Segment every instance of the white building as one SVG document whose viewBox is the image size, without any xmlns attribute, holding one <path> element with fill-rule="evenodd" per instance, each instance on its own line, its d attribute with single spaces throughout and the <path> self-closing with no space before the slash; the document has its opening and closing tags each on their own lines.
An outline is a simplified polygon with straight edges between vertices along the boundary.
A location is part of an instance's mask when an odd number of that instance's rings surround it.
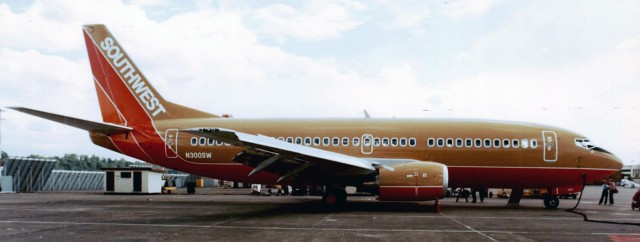
<svg viewBox="0 0 640 242">
<path fill-rule="evenodd" d="M 162 179 L 162 170 L 144 167 L 137 168 L 104 168 L 102 169 L 106 174 L 104 194 L 148 194 L 161 193 L 164 183 Z"/>
<path fill-rule="evenodd" d="M 624 165 L 621 170 L 622 178 L 626 178 L 630 180 L 636 180 L 640 179 L 640 164 L 636 164 L 634 165 Z"/>
</svg>

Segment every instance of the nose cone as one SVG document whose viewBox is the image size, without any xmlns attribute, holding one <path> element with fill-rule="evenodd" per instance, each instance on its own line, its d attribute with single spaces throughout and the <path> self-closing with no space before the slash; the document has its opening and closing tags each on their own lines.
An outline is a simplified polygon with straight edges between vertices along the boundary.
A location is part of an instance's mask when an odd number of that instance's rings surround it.
<svg viewBox="0 0 640 242">
<path fill-rule="evenodd" d="M 600 164 L 600 167 L 607 169 L 619 171 L 622 168 L 623 164 L 621 160 L 618 157 L 611 153 L 607 151 L 602 149 L 597 148 L 593 150 L 591 150 L 592 157 L 594 157 L 596 162 Z"/>
<path fill-rule="evenodd" d="M 622 161 L 616 156 L 612 154 L 611 154 L 606 158 L 608 158 L 607 162 L 609 165 L 611 169 L 620 170 L 622 170 L 621 169 L 623 165 Z"/>
</svg>

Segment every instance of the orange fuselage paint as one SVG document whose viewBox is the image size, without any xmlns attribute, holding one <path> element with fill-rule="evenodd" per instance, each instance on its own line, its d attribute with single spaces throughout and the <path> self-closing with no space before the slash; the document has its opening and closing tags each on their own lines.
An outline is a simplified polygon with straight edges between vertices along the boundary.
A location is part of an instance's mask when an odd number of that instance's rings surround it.
<svg viewBox="0 0 640 242">
<path fill-rule="evenodd" d="M 99 102 L 104 122 L 129 127 L 132 131 L 125 134 L 104 135 L 95 132 L 91 136 L 93 143 L 150 163 L 198 175 L 226 180 L 242 181 L 254 183 L 273 184 L 279 179 L 278 175 L 264 171 L 248 176 L 253 168 L 233 161 L 242 148 L 223 144 L 219 142 L 180 131 L 193 128 L 225 128 L 249 134 L 269 136 L 295 142 L 300 140 L 302 145 L 355 157 L 391 162 L 398 161 L 426 161 L 444 164 L 448 169 L 450 187 L 501 187 L 524 188 L 560 187 L 582 184 L 584 176 L 589 183 L 618 171 L 622 165 L 615 156 L 607 152 L 579 147 L 576 141 L 584 136 L 558 128 L 534 124 L 493 121 L 460 120 L 398 119 L 244 119 L 226 118 L 178 105 L 165 100 L 144 76 L 121 46 L 103 25 L 86 25 L 83 30 Z M 289 178 L 282 183 L 293 182 Z"/>
<path fill-rule="evenodd" d="M 246 177 L 252 168 L 237 164 L 232 159 L 243 149 L 206 140 L 203 146 L 199 141 L 204 138 L 175 130 L 200 127 L 227 128 L 242 132 L 286 139 L 290 137 L 295 141 L 299 136 L 304 142 L 307 137 L 311 139 L 311 147 L 363 158 L 404 159 L 442 163 L 449 167 L 450 187 L 555 187 L 582 184 L 582 174 L 587 174 L 587 182 L 595 181 L 620 169 L 620 163 L 610 154 L 592 151 L 575 145 L 575 139 L 583 136 L 565 130 L 541 125 L 486 121 L 449 120 L 354 119 L 216 119 L 192 119 L 155 121 L 156 128 L 161 131 L 148 133 L 143 137 L 154 137 L 141 142 L 141 146 L 149 147 L 150 162 L 167 167 L 185 170 L 200 175 L 225 179 L 269 184 L 275 182 L 278 177 L 269 175 Z M 404 146 L 381 143 L 384 138 L 415 139 L 416 143 L 413 147 L 407 142 Z M 543 131 L 557 134 L 557 143 L 547 146 L 543 140 Z M 537 147 L 514 147 L 511 142 L 525 140 L 538 142 Z M 556 161 L 545 161 L 545 154 L 550 147 L 557 151 Z M 362 137 L 366 134 L 372 136 L 371 145 L 364 153 Z M 174 130 L 174 141 L 165 139 L 165 130 Z M 120 150 L 124 153 L 137 154 L 138 147 Z M 341 141 L 336 147 L 332 143 L 335 136 Z M 326 147 L 322 142 L 326 136 L 331 140 Z M 476 138 L 482 141 L 481 147 L 474 146 Z M 321 139 L 320 145 L 315 145 L 313 141 L 316 137 Z M 472 146 L 467 148 L 466 139 L 472 139 Z M 485 139 L 490 139 L 491 147 L 485 147 Z M 500 139 L 500 147 L 493 146 L 496 139 Z M 463 144 L 459 148 L 456 139 L 463 139 Z M 360 139 L 358 146 L 353 144 L 353 138 Z M 436 140 L 432 147 L 428 143 L 429 138 Z M 342 142 L 345 137 L 350 141 L 345 147 Z M 438 139 L 444 139 L 442 147 L 438 147 Z M 447 144 L 448 138 L 454 141 L 451 147 Z M 504 140 L 509 140 L 509 147 L 504 147 Z M 375 139 L 380 139 L 380 144 L 374 144 Z M 121 137 L 112 140 L 116 143 Z M 192 144 L 194 137 L 198 142 Z"/>
</svg>

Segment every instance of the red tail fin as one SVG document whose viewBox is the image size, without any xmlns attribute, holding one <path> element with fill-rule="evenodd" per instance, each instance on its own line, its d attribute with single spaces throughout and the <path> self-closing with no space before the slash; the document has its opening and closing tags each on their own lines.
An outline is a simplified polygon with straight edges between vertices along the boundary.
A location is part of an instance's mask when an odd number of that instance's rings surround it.
<svg viewBox="0 0 640 242">
<path fill-rule="evenodd" d="M 84 25 L 84 32 L 85 40 L 103 119 L 106 122 L 124 125 L 131 124 L 149 124 L 156 120 L 180 118 L 210 118 L 218 116 L 182 106 L 166 101 L 147 80 L 130 58 L 119 43 L 115 39 L 104 25 Z"/>
</svg>

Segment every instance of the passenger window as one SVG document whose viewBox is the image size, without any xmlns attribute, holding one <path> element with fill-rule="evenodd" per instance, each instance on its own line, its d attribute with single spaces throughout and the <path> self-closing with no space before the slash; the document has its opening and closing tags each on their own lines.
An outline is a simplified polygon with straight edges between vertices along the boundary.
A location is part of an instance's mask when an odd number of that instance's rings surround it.
<svg viewBox="0 0 640 242">
<path fill-rule="evenodd" d="M 375 146 L 377 147 L 380 146 L 380 138 L 376 137 L 373 139 L 374 145 Z"/>
<path fill-rule="evenodd" d="M 518 139 L 514 139 L 513 138 L 512 143 L 513 148 L 519 148 L 519 141 Z"/>
<path fill-rule="evenodd" d="M 333 137 L 332 141 L 332 145 L 335 146 L 339 146 L 340 142 L 340 139 L 337 137 Z"/>
<path fill-rule="evenodd" d="M 287 137 L 287 142 L 289 143 L 293 143 L 293 138 L 291 137 Z"/>
<path fill-rule="evenodd" d="M 524 148 L 528 148 L 528 144 L 529 144 L 527 139 L 522 139 L 521 144 L 523 149 Z"/>
<path fill-rule="evenodd" d="M 465 140 L 465 145 L 467 148 L 472 147 L 473 142 L 472 139 L 468 138 Z"/>
<path fill-rule="evenodd" d="M 311 143 L 311 138 L 309 137 L 305 137 L 304 141 L 304 145 L 309 146 Z"/>
<path fill-rule="evenodd" d="M 216 141 L 216 145 L 218 146 L 222 146 L 223 144 L 223 142 L 221 141 Z"/>
<path fill-rule="evenodd" d="M 415 147 L 416 145 L 416 139 L 414 138 L 410 138 L 409 141 L 409 146 L 411 147 Z"/>
<path fill-rule="evenodd" d="M 363 145 L 367 147 L 371 145 L 371 140 L 368 136 L 364 138 L 363 141 Z"/>
<path fill-rule="evenodd" d="M 398 138 L 395 138 L 395 137 L 391 139 L 391 145 L 394 147 L 398 145 Z"/>
<path fill-rule="evenodd" d="M 208 140 L 208 146 L 213 146 L 215 144 L 215 140 L 210 138 Z"/>
<path fill-rule="evenodd" d="M 444 139 L 442 138 L 438 138 L 437 141 L 437 146 L 439 147 L 443 147 L 444 145 Z"/>
<path fill-rule="evenodd" d="M 202 137 L 201 137 L 199 141 L 200 146 L 204 146 L 206 143 L 206 138 Z"/>
<path fill-rule="evenodd" d="M 532 149 L 536 149 L 538 145 L 537 141 L 536 139 L 532 139 L 531 142 L 531 147 Z"/>
<path fill-rule="evenodd" d="M 278 137 L 278 140 L 283 141 L 285 141 L 285 138 L 283 137 Z"/>
<path fill-rule="evenodd" d="M 480 148 L 482 145 L 482 140 L 477 138 L 476 140 L 475 138 L 475 146 L 476 148 Z"/>
<path fill-rule="evenodd" d="M 323 137 L 323 141 L 321 142 L 323 142 L 323 146 L 329 146 L 330 142 L 330 138 L 328 137 Z"/>
<path fill-rule="evenodd" d="M 194 146 L 198 145 L 197 144 L 198 140 L 196 137 L 192 137 L 191 141 L 191 145 Z"/>
<path fill-rule="evenodd" d="M 510 146 L 510 140 L 508 139 L 504 139 L 503 142 L 503 147 L 505 148 L 509 148 Z"/>
<path fill-rule="evenodd" d="M 433 138 L 429 138 L 428 141 L 428 146 L 430 147 L 434 147 L 435 145 L 435 139 Z"/>
<path fill-rule="evenodd" d="M 451 138 L 449 138 L 446 140 L 447 144 L 446 142 L 447 147 L 453 147 L 453 139 Z"/>
<path fill-rule="evenodd" d="M 500 148 L 501 144 L 501 140 L 499 139 L 494 139 L 494 148 Z"/>
<path fill-rule="evenodd" d="M 485 139 L 484 142 L 484 147 L 486 148 L 490 148 L 491 146 L 491 140 L 489 139 Z"/>
<path fill-rule="evenodd" d="M 319 146 L 320 144 L 320 137 L 314 137 L 313 142 L 314 146 Z"/>
<path fill-rule="evenodd" d="M 353 146 L 359 146 L 360 144 L 360 139 L 356 137 L 354 137 L 353 140 Z"/>
<path fill-rule="evenodd" d="M 407 144 L 407 139 L 405 138 L 401 138 L 400 141 L 400 146 L 405 147 Z"/>
<path fill-rule="evenodd" d="M 385 147 L 389 146 L 389 138 L 385 137 L 382 139 L 382 145 Z"/>
<path fill-rule="evenodd" d="M 457 138 L 456 141 L 456 147 L 462 147 L 463 145 L 463 140 L 461 138 Z"/>
<path fill-rule="evenodd" d="M 300 137 L 296 137 L 295 142 L 295 143 L 299 145 L 302 144 L 302 138 Z"/>
<path fill-rule="evenodd" d="M 345 146 L 349 146 L 349 138 L 347 137 L 343 137 L 342 141 L 342 145 Z"/>
</svg>

